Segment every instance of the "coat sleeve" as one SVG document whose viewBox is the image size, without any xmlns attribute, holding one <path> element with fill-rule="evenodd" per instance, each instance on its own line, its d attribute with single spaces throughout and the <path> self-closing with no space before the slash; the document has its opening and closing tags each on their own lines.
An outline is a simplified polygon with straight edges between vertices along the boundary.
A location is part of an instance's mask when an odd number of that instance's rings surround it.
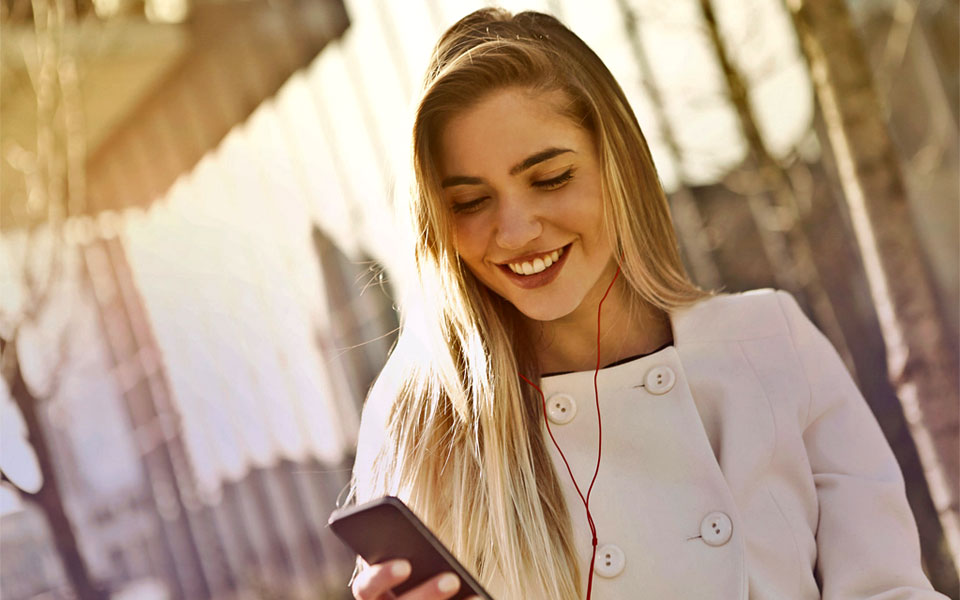
<svg viewBox="0 0 960 600">
<path fill-rule="evenodd" d="M 819 516 L 816 538 L 818 552 L 816 573 L 823 599 L 938 599 L 947 597 L 934 591 L 922 569 L 918 532 L 913 515 L 907 501 L 902 473 L 876 419 L 831 344 L 803 313 L 791 295 L 778 291 L 777 296 L 790 328 L 790 332 L 809 384 L 810 396 L 803 432 L 803 438 L 818 496 Z"/>
</svg>

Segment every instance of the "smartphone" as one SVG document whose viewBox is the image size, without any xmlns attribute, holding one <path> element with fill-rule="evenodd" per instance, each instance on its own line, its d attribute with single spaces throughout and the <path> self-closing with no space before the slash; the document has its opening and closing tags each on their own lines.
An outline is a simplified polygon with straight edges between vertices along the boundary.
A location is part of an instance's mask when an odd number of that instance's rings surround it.
<svg viewBox="0 0 960 600">
<path fill-rule="evenodd" d="M 334 511 L 328 522 L 329 528 L 356 553 L 370 564 L 401 558 L 408 560 L 413 568 L 410 577 L 393 589 L 394 593 L 402 593 L 443 572 L 455 572 L 461 579 L 461 588 L 452 600 L 460 600 L 476 595 L 485 600 L 494 600 L 451 553 L 400 499 L 389 495 L 363 504 Z"/>
</svg>

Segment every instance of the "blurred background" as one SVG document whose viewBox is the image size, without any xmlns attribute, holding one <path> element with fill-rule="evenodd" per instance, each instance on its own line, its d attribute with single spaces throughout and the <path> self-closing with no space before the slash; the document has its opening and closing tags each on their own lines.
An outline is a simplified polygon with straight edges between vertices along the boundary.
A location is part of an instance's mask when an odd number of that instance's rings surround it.
<svg viewBox="0 0 960 600">
<path fill-rule="evenodd" d="M 0 368 L 0 595 L 4 600 L 55 599 L 347 598 L 353 556 L 323 529 L 347 482 L 362 400 L 395 340 L 403 289 L 411 281 L 394 215 L 410 192 L 408 142 L 412 108 L 431 47 L 444 28 L 483 3 L 460 0 L 0 0 Z M 903 468 L 922 541 L 925 567 L 936 587 L 956 599 L 959 554 L 957 348 L 960 311 L 958 140 L 958 0 L 555 0 L 501 3 L 510 10 L 537 9 L 560 17 L 603 57 L 630 97 L 669 193 L 685 261 L 700 286 L 731 291 L 773 286 L 791 291 L 838 349 L 872 406 Z"/>
</svg>

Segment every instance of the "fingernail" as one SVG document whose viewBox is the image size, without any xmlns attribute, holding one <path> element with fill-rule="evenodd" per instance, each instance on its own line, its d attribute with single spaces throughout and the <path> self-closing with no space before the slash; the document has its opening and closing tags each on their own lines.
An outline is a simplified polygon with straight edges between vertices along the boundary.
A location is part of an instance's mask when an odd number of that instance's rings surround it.
<svg viewBox="0 0 960 600">
<path fill-rule="evenodd" d="M 395 561 L 391 567 L 391 574 L 396 577 L 405 577 L 409 575 L 411 571 L 411 564 L 406 560 L 399 560 Z"/>
<path fill-rule="evenodd" d="M 438 589 L 442 592 L 447 593 L 452 592 L 458 589 L 460 584 L 459 578 L 455 574 L 447 573 L 440 578 L 438 582 Z"/>
</svg>

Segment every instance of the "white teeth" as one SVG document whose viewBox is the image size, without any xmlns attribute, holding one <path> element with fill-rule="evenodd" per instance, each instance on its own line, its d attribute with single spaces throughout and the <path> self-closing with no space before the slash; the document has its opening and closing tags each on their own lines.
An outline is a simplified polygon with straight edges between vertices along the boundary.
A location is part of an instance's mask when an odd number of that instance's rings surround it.
<svg viewBox="0 0 960 600">
<path fill-rule="evenodd" d="M 563 253 L 563 247 L 541 258 L 536 258 L 533 262 L 513 263 L 508 263 L 508 266 L 512 272 L 521 275 L 529 275 L 541 272 L 556 262 Z"/>
</svg>

